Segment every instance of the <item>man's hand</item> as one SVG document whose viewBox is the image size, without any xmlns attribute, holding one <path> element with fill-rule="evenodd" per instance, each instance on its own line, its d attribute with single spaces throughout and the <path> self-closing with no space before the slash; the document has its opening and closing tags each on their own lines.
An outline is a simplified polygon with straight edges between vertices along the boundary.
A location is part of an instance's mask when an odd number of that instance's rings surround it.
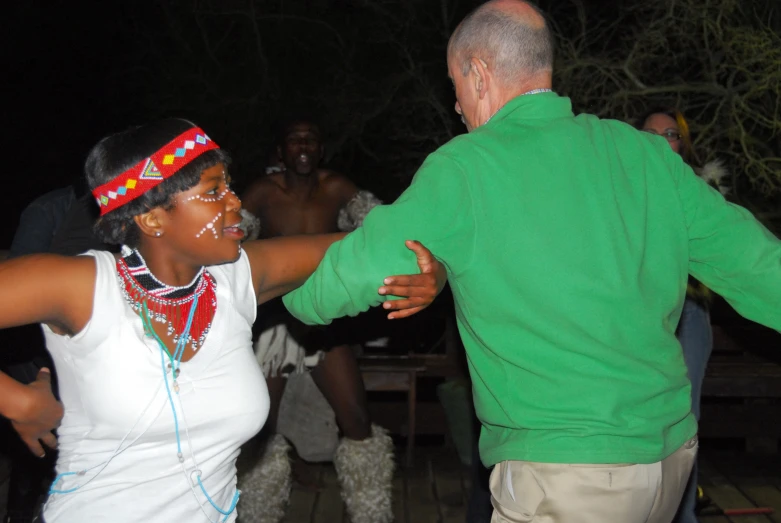
<svg viewBox="0 0 781 523">
<path fill-rule="evenodd" d="M 377 291 L 382 295 L 388 295 L 403 296 L 403 299 L 385 301 L 383 305 L 384 309 L 396 311 L 388 314 L 388 319 L 396 319 L 408 317 L 422 310 L 432 303 L 444 286 L 447 280 L 446 272 L 444 268 L 434 257 L 430 251 L 417 241 L 405 241 L 406 246 L 416 254 L 418 265 L 422 274 L 415 275 L 395 276 L 388 277 L 384 281 L 385 285 Z"/>
<path fill-rule="evenodd" d="M 26 445 L 37 456 L 42 457 L 46 454 L 41 443 L 54 450 L 57 446 L 56 436 L 50 431 L 58 427 L 63 415 L 63 409 L 61 403 L 56 400 L 51 389 L 51 375 L 49 369 L 43 368 L 38 373 L 36 381 L 25 387 L 27 396 L 24 400 L 24 407 L 20 409 L 20 414 L 11 420 L 12 425 Z"/>
</svg>

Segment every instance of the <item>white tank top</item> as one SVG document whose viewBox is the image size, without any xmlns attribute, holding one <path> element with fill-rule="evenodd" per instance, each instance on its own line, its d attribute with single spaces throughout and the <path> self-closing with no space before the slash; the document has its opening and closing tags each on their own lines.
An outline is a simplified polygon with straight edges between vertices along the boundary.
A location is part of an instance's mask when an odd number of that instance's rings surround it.
<svg viewBox="0 0 781 523">
<path fill-rule="evenodd" d="M 88 469 L 84 475 L 63 475 L 53 488 L 64 491 L 82 485 L 72 493 L 50 495 L 43 512 L 46 523 L 206 522 L 225 518 L 206 499 L 196 481 L 191 489 L 191 473 L 198 468 L 208 495 L 223 510 L 230 506 L 236 489 L 236 462 L 240 446 L 259 431 L 268 416 L 269 398 L 265 382 L 252 350 L 251 329 L 257 309 L 246 253 L 233 263 L 208 267 L 216 282 L 217 308 L 206 342 L 189 361 L 181 363 L 179 398 L 171 391 L 177 411 L 185 473 L 177 455 L 173 414 L 162 378 L 160 348 L 155 340 L 144 336 L 142 321 L 122 297 L 113 255 L 106 252 L 88 251 L 96 260 L 97 270 L 92 318 L 82 331 L 73 337 L 57 335 L 44 325 L 47 346 L 55 362 L 65 414 L 58 432 L 59 442 L 58 475 Z M 236 521 L 236 510 L 225 521 Z"/>
</svg>

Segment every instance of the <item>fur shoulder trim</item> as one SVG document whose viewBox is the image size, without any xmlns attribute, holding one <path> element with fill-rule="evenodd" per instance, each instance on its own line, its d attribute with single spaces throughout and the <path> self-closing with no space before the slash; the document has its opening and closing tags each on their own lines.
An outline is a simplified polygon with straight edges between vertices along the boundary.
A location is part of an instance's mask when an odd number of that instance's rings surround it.
<svg viewBox="0 0 781 523">
<path fill-rule="evenodd" d="M 725 178 L 730 174 L 721 160 L 717 159 L 707 163 L 701 168 L 695 170 L 696 174 L 708 183 L 712 185 L 720 191 L 724 195 L 728 194 L 730 188 L 727 186 Z"/>
</svg>

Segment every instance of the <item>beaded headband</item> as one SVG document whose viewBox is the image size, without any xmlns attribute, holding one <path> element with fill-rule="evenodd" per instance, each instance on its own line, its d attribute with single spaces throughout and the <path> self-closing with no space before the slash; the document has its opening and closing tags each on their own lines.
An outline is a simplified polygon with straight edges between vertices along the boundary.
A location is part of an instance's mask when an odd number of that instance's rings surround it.
<svg viewBox="0 0 781 523">
<path fill-rule="evenodd" d="M 97 201 L 101 216 L 137 198 L 167 179 L 203 153 L 210 150 L 220 148 L 199 127 L 193 127 L 177 137 L 149 157 L 141 161 L 109 182 L 96 188 L 91 192 Z"/>
</svg>

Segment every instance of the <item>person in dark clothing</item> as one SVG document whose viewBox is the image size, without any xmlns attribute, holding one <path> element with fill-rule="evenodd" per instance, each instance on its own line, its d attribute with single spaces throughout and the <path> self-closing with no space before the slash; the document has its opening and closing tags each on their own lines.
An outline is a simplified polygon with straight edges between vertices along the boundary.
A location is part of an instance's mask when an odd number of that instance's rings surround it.
<svg viewBox="0 0 781 523">
<path fill-rule="evenodd" d="M 20 223 L 14 236 L 9 253 L 9 258 L 41 253 L 53 253 L 65 255 L 77 255 L 91 249 L 114 250 L 96 238 L 92 226 L 98 215 L 98 209 L 83 180 L 69 186 L 51 191 L 37 198 L 25 208 L 20 218 Z M 52 473 L 57 452 L 48 452 L 44 458 L 33 455 L 8 423 L 4 423 L 8 439 L 7 446 L 11 460 L 7 509 L 1 523 L 29 523 L 34 519 L 39 499 L 44 492 L 44 480 Z M 53 369 L 53 365 L 46 349 L 40 327 L 35 324 L 2 331 L 4 342 L 12 349 L 4 352 L 0 368 L 19 382 L 27 384 L 35 381 L 41 369 Z M 56 375 L 52 372 L 52 389 L 57 398 Z"/>
<path fill-rule="evenodd" d="M 20 218 L 20 222 L 12 242 L 9 253 L 9 259 L 25 255 L 41 253 L 53 253 L 65 255 L 77 255 L 92 249 L 116 249 L 101 242 L 93 233 L 93 225 L 98 216 L 98 208 L 93 197 L 82 180 L 78 180 L 69 186 L 51 191 L 37 198 L 26 207 Z"/>
</svg>

